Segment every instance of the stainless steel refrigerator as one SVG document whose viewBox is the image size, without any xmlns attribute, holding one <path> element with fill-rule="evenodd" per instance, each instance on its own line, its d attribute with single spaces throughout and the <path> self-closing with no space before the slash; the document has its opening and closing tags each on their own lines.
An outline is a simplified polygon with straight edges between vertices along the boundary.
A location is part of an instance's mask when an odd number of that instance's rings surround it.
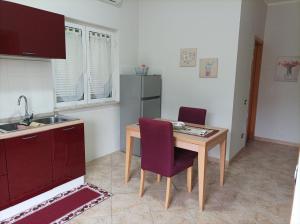
<svg viewBox="0 0 300 224">
<path fill-rule="evenodd" d="M 160 75 L 121 75 L 120 78 L 120 142 L 120 146 L 121 150 L 125 151 L 126 126 L 129 124 L 137 123 L 140 117 L 155 118 L 161 118 L 161 96 L 162 80 Z M 140 156 L 140 141 L 136 139 L 134 145 L 134 154 Z"/>
</svg>

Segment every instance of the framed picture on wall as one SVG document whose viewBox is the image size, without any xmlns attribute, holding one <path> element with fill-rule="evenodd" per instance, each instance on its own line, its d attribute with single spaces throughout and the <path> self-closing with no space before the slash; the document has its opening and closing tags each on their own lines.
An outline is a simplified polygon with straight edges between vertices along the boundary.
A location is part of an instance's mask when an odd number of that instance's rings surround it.
<svg viewBox="0 0 300 224">
<path fill-rule="evenodd" d="M 300 56 L 298 57 L 279 57 L 277 61 L 277 72 L 275 75 L 275 81 L 288 82 L 297 82 L 300 71 Z"/>
<path fill-rule="evenodd" d="M 196 66 L 197 56 L 197 48 L 184 48 L 180 50 L 180 67 L 194 67 Z"/>
<path fill-rule="evenodd" d="M 202 78 L 217 78 L 218 74 L 218 58 L 203 58 L 205 59 L 200 59 L 200 66 L 199 77 Z"/>
</svg>

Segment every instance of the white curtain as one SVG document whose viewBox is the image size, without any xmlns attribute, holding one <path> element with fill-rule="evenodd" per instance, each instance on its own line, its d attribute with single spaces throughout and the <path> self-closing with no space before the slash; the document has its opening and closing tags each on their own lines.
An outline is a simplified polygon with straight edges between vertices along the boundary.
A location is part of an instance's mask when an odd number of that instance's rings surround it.
<svg viewBox="0 0 300 224">
<path fill-rule="evenodd" d="M 89 91 L 90 99 L 96 99 L 107 98 L 112 97 L 112 71 L 111 66 L 112 68 L 111 59 L 111 37 L 108 35 L 90 31 L 89 34 L 89 70 L 90 74 L 89 81 Z"/>
<path fill-rule="evenodd" d="M 79 101 L 84 100 L 84 77 L 83 54 L 83 46 L 82 37 L 83 33 L 81 29 L 74 28 L 70 27 L 66 27 L 66 60 L 55 60 L 54 64 L 55 74 L 56 92 L 56 96 L 57 102 L 66 102 Z"/>
</svg>

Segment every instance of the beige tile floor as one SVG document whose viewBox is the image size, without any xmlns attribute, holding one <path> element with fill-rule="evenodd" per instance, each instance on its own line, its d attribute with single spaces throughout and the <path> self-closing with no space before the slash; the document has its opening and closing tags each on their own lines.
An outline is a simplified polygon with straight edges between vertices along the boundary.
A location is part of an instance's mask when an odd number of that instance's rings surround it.
<svg viewBox="0 0 300 224">
<path fill-rule="evenodd" d="M 74 224 L 142 224 L 197 224 L 264 224 L 289 224 L 293 194 L 293 174 L 297 161 L 298 152 L 296 148 L 263 142 L 252 142 L 247 147 L 231 164 L 226 171 L 224 188 L 219 186 L 218 163 L 208 162 L 207 181 L 207 197 L 205 211 L 201 213 L 198 209 L 197 170 L 194 164 L 193 193 L 186 192 L 186 173 L 184 172 L 174 177 L 173 188 L 173 197 L 169 210 L 164 210 L 164 202 L 166 182 L 164 177 L 161 183 L 156 183 L 155 174 L 146 173 L 145 192 L 143 199 L 138 197 L 140 160 L 138 157 L 133 158 L 131 180 L 126 186 L 124 182 L 124 154 L 119 152 L 103 157 L 88 163 L 86 181 L 99 186 L 113 193 L 112 198 L 89 210 L 70 222 Z"/>
</svg>

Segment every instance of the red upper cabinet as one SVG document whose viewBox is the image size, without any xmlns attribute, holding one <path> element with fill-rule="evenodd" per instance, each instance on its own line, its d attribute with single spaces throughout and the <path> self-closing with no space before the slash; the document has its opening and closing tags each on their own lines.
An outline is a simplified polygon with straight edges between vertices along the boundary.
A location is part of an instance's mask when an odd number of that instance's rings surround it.
<svg viewBox="0 0 300 224">
<path fill-rule="evenodd" d="M 26 56 L 59 59 L 66 59 L 65 40 L 65 34 L 64 17 L 65 16 L 33 8 L 22 5 L 1 0 L 0 3 L 0 54 L 20 56 Z"/>
</svg>

